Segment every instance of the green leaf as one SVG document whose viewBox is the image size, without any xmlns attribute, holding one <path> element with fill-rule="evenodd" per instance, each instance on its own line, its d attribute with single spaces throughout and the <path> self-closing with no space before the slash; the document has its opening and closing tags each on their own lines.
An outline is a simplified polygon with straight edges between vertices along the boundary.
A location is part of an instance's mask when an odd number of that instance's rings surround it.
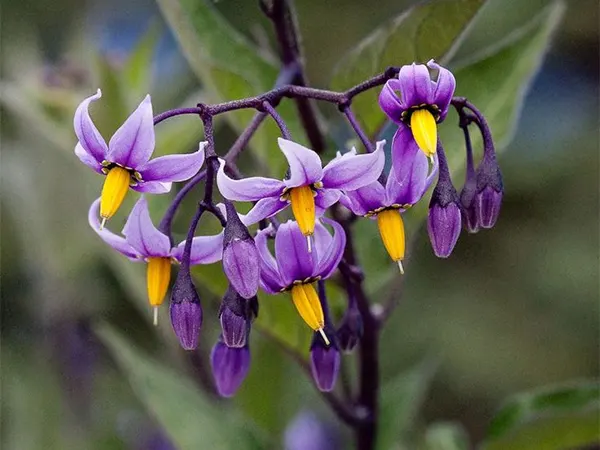
<svg viewBox="0 0 600 450">
<path fill-rule="evenodd" d="M 482 0 L 450 0 L 424 3 L 408 10 L 376 30 L 348 53 L 336 68 L 331 84 L 332 88 L 338 90 L 345 90 L 384 70 L 390 66 L 398 66 L 415 62 L 426 62 L 433 58 L 443 62 L 447 60 L 469 28 L 470 24 L 486 1 Z M 353 102 L 353 108 L 368 135 L 373 135 L 384 125 L 386 118 L 379 108 L 377 100 L 378 90 L 374 89 L 358 96 Z"/>
<path fill-rule="evenodd" d="M 152 24 L 136 45 L 129 56 L 123 68 L 123 75 L 128 88 L 129 97 L 135 100 L 143 97 L 150 89 L 152 70 L 152 62 L 158 40 L 160 33 L 160 27 L 155 24 Z"/>
<path fill-rule="evenodd" d="M 163 14 L 174 33 L 191 68 L 202 83 L 211 101 L 225 101 L 258 95 L 273 88 L 278 74 L 278 65 L 269 58 L 229 24 L 207 0 L 157 0 Z M 252 142 L 256 154 L 279 176 L 285 172 L 285 162 L 275 142 L 279 132 L 273 124 L 266 123 L 258 132 Z M 285 101 L 277 108 L 294 137 L 298 139 L 304 136 L 292 103 Z M 249 110 L 225 114 L 236 131 L 241 132 L 247 125 L 254 112 Z"/>
<path fill-rule="evenodd" d="M 180 449 L 204 448 L 227 449 L 233 448 L 249 449 L 264 448 L 259 443 L 264 439 L 255 428 L 234 411 L 223 406 L 209 401 L 194 385 L 187 377 L 168 368 L 151 359 L 136 348 L 117 331 L 107 324 L 101 324 L 96 331 L 113 356 L 123 372 L 128 378 L 132 388 L 140 399 L 163 427 L 172 441 Z"/>
<path fill-rule="evenodd" d="M 523 449 L 535 448 L 541 450 L 551 450 L 577 447 L 596 442 L 600 439 L 600 430 L 597 425 L 600 419 L 600 387 L 597 381 L 590 381 L 555 386 L 517 395 L 508 400 L 495 416 L 490 425 L 487 438 L 482 448 L 486 450 Z"/>
<path fill-rule="evenodd" d="M 397 447 L 397 443 L 402 439 L 411 425 L 423 401 L 425 394 L 434 372 L 436 364 L 430 360 L 426 360 L 409 371 L 401 374 L 391 380 L 382 387 L 380 395 L 381 400 L 379 429 L 377 443 L 377 448 L 381 450 L 389 450 Z"/>
<path fill-rule="evenodd" d="M 440 423 L 435 423 L 427 428 L 424 448 L 427 450 L 470 450 L 470 445 L 468 435 L 460 423 L 448 422 L 438 422 Z"/>
</svg>

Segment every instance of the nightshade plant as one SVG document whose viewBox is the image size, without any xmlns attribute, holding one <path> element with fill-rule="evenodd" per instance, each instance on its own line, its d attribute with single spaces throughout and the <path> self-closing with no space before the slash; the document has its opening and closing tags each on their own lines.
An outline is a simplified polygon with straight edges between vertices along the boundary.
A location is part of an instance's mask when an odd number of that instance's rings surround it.
<svg viewBox="0 0 600 450">
<path fill-rule="evenodd" d="M 230 283 L 218 312 L 222 331 L 210 358 L 217 391 L 226 398 L 235 394 L 250 369 L 250 330 L 259 312 L 258 289 L 275 296 L 264 301 L 292 301 L 302 319 L 314 331 L 309 361 L 301 361 L 337 415 L 355 429 L 359 448 L 372 449 L 376 438 L 379 378 L 377 353 L 379 330 L 396 305 L 392 302 L 382 311 L 372 310 L 363 285 L 364 277 L 353 243 L 352 225 L 363 217 L 376 220 L 385 249 L 403 274 L 406 242 L 402 216 L 428 197 L 429 188 L 436 183 L 429 200 L 428 232 L 435 255 L 446 258 L 451 254 L 463 226 L 470 232 L 492 227 L 497 220 L 504 189 L 489 126 L 480 111 L 465 98 L 454 97 L 456 82 L 451 71 L 432 60 L 425 65 L 418 62 L 388 69 L 341 93 L 306 86 L 303 70 L 289 38 L 291 31 L 288 14 L 280 14 L 287 2 L 275 1 L 271 6 L 261 3 L 267 15 L 274 21 L 285 63 L 274 89 L 248 98 L 170 110 L 153 117 L 150 96 L 146 97 L 106 145 L 88 113 L 88 104 L 100 98 L 100 90 L 82 102 L 75 113 L 75 132 L 79 141 L 74 151 L 81 161 L 106 177 L 102 195 L 90 208 L 89 223 L 104 241 L 131 260 L 147 262 L 148 301 L 157 310 L 165 297 L 170 281 L 171 261 L 179 265 L 170 300 L 170 315 L 173 328 L 184 350 L 196 349 L 203 318 L 201 300 L 190 272 L 190 265 L 214 263 L 222 259 L 223 270 Z M 279 128 L 281 137 L 268 145 L 278 146 L 287 160 L 288 171 L 279 178 L 243 175 L 236 161 L 266 117 L 270 116 Z M 155 145 L 154 126 L 182 115 L 197 115 L 203 124 L 204 138 L 195 154 L 166 156 L 148 161 Z M 322 143 L 323 137 L 309 99 L 326 102 L 338 107 L 365 150 L 328 148 L 338 154 L 328 162 Z M 187 181 L 169 205 L 158 228 L 152 224 L 146 199 L 142 196 L 130 213 L 121 238 L 102 226 L 115 214 L 130 187 L 148 195 L 169 192 L 172 182 Z M 455 187 L 437 128 L 452 105 L 458 113 L 466 147 L 466 182 L 459 195 Z M 378 90 L 381 109 L 398 127 L 389 147 L 385 140 L 371 141 L 351 109 L 353 99 L 370 90 Z M 255 117 L 226 154 L 215 142 L 213 124 L 215 117 L 243 109 L 256 110 Z M 333 394 L 342 353 L 360 346 L 359 394 L 350 403 Z M 174 247 L 171 225 L 184 197 L 199 183 L 204 183 L 204 196 L 199 199 L 184 242 Z M 303 136 L 293 136 L 276 108 L 288 97 L 296 102 L 313 149 L 296 142 Z M 336 282 L 346 291 L 348 307 L 340 321 L 330 314 L 324 284 Z M 197 225 L 205 213 L 216 216 L 224 232 L 213 236 L 195 236 Z M 469 127 L 473 123 L 483 137 L 484 157 L 475 169 Z M 255 202 L 248 215 L 238 215 L 235 202 Z M 289 205 L 294 219 L 280 223 L 281 215 Z M 225 206 L 218 205 L 218 193 L 224 198 Z M 386 156 L 392 167 L 384 171 Z M 268 247 L 274 241 L 275 258 Z"/>
</svg>

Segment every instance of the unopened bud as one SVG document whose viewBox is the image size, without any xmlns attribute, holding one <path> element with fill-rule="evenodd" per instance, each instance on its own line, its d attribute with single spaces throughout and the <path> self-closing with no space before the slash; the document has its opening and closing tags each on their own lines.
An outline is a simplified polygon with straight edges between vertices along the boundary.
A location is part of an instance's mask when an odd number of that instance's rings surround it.
<svg viewBox="0 0 600 450">
<path fill-rule="evenodd" d="M 172 325 L 182 347 L 186 350 L 194 350 L 198 345 L 199 333 L 202 322 L 202 310 L 199 297 L 197 293 L 189 272 L 184 270 L 180 270 L 172 290 L 170 309 L 170 316 Z"/>
<path fill-rule="evenodd" d="M 347 310 L 336 333 L 338 343 L 341 350 L 347 353 L 351 352 L 355 347 L 363 335 L 363 324 L 362 317 L 356 307 L 350 306 Z"/>
<path fill-rule="evenodd" d="M 223 342 L 220 339 L 213 348 L 211 355 L 211 365 L 213 375 L 217 389 L 220 395 L 224 397 L 232 397 L 236 393 L 248 372 L 250 364 L 250 352 L 248 346 L 240 348 L 233 348 L 229 347 Z"/>
<path fill-rule="evenodd" d="M 320 333 L 315 333 L 311 344 L 310 355 L 311 371 L 316 384 L 319 390 L 326 392 L 333 390 L 338 375 L 341 358 L 340 353 L 334 339 L 328 345 L 324 341 Z M 332 335 L 331 331 L 329 334 Z"/>
<path fill-rule="evenodd" d="M 227 346 L 240 348 L 246 345 L 252 321 L 258 314 L 258 301 L 256 297 L 246 300 L 236 292 L 232 286 L 230 286 L 222 301 L 219 313 L 222 331 L 223 340 Z"/>
</svg>

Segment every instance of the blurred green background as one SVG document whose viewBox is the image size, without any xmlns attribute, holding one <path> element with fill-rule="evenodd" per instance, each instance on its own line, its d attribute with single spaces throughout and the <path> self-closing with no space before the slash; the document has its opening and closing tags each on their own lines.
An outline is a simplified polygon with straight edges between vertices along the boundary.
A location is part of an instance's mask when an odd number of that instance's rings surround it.
<svg viewBox="0 0 600 450">
<path fill-rule="evenodd" d="M 206 317 L 198 355 L 185 355 L 174 342 L 165 307 L 158 330 L 149 326 L 142 267 L 111 253 L 87 225 L 87 207 L 98 195 L 102 181 L 73 156 L 72 114 L 78 102 L 101 86 L 105 98 L 92 112 L 107 137 L 123 118 L 108 111 L 127 112 L 150 91 L 156 112 L 205 100 L 205 93 L 185 62 L 153 1 L 2 0 L 1 162 L 2 354 L 1 447 L 8 449 L 67 448 L 96 449 L 171 448 L 154 414 L 148 411 L 92 330 L 97 323 L 107 321 L 170 367 L 185 372 L 200 385 L 211 380 L 205 369 L 208 352 L 217 335 L 217 302 L 208 286 L 201 286 Z M 500 159 L 506 190 L 502 213 L 495 229 L 470 236 L 463 235 L 448 261 L 434 258 L 424 229 L 408 228 L 418 234 L 405 281 L 401 303 L 382 336 L 381 357 L 384 381 L 426 361 L 432 384 L 425 389 L 425 375 L 420 375 L 422 410 L 412 414 L 415 436 L 432 421 L 462 421 L 474 443 L 482 438 L 495 410 L 509 394 L 556 382 L 599 377 L 599 276 L 598 3 L 592 0 L 570 1 L 541 69 L 530 88 L 513 139 Z M 254 332 L 252 371 L 233 404 L 275 436 L 273 448 L 281 448 L 284 430 L 300 410 L 313 410 L 343 442 L 349 435 L 332 418 L 299 368 L 278 348 Z M 327 86 L 339 56 L 383 22 L 412 3 L 388 0 L 376 2 L 330 0 L 296 2 L 310 81 L 316 86 Z M 452 61 L 466 60 L 528 20 L 549 1 L 492 0 Z M 222 0 L 213 4 L 226 18 L 263 49 L 275 49 L 270 24 L 261 17 L 255 1 Z M 159 127 L 157 153 L 192 150 L 202 135 L 191 118 Z M 127 58 L 142 37 L 149 43 L 152 71 L 142 70 Z M 236 136 L 224 123 L 218 129 L 218 145 L 223 151 Z M 182 237 L 194 198 L 190 198 L 176 225 L 176 237 Z M 382 302 L 399 288 L 395 281 L 374 298 Z M 169 197 L 165 196 L 152 203 L 158 218 Z M 345 359 L 347 377 L 353 378 L 353 360 Z M 374 227 L 369 228 L 374 245 L 380 245 Z M 114 220 L 115 232 L 124 216 Z"/>
</svg>

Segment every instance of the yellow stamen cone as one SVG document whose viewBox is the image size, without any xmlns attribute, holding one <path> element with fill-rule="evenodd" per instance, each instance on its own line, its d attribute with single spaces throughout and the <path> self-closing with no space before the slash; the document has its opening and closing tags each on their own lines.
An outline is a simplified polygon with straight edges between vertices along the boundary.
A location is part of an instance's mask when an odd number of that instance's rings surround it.
<svg viewBox="0 0 600 450">
<path fill-rule="evenodd" d="M 413 136 L 419 148 L 429 157 L 435 154 L 437 146 L 437 125 L 434 116 L 426 109 L 419 109 L 412 113 L 410 122 Z"/>
<path fill-rule="evenodd" d="M 161 257 L 149 257 L 147 264 L 147 283 L 148 299 L 151 306 L 156 307 L 160 306 L 163 302 L 167 292 L 171 275 L 171 262 L 169 258 Z"/>
<path fill-rule="evenodd" d="M 301 187 L 292 188 L 289 193 L 292 210 L 294 216 L 302 233 L 306 236 L 310 236 L 314 233 L 315 221 L 315 205 L 314 194 L 310 186 L 299 186 Z"/>
<path fill-rule="evenodd" d="M 403 273 L 403 269 L 400 261 L 404 259 L 405 251 L 405 233 L 403 221 L 401 215 L 398 210 L 392 209 L 381 211 L 377 216 L 377 221 L 380 234 L 385 247 L 392 260 L 398 262 L 401 273 Z"/>
<path fill-rule="evenodd" d="M 103 219 L 110 219 L 116 212 L 121 205 L 129 188 L 130 182 L 130 173 L 124 168 L 116 166 L 111 169 L 106 176 L 102 191 L 101 197 L 100 214 Z"/>
<path fill-rule="evenodd" d="M 312 284 L 301 284 L 293 286 L 291 293 L 294 304 L 303 320 L 314 330 L 320 332 L 326 344 L 329 345 L 329 341 L 324 332 L 324 315 L 319 298 Z"/>
</svg>

